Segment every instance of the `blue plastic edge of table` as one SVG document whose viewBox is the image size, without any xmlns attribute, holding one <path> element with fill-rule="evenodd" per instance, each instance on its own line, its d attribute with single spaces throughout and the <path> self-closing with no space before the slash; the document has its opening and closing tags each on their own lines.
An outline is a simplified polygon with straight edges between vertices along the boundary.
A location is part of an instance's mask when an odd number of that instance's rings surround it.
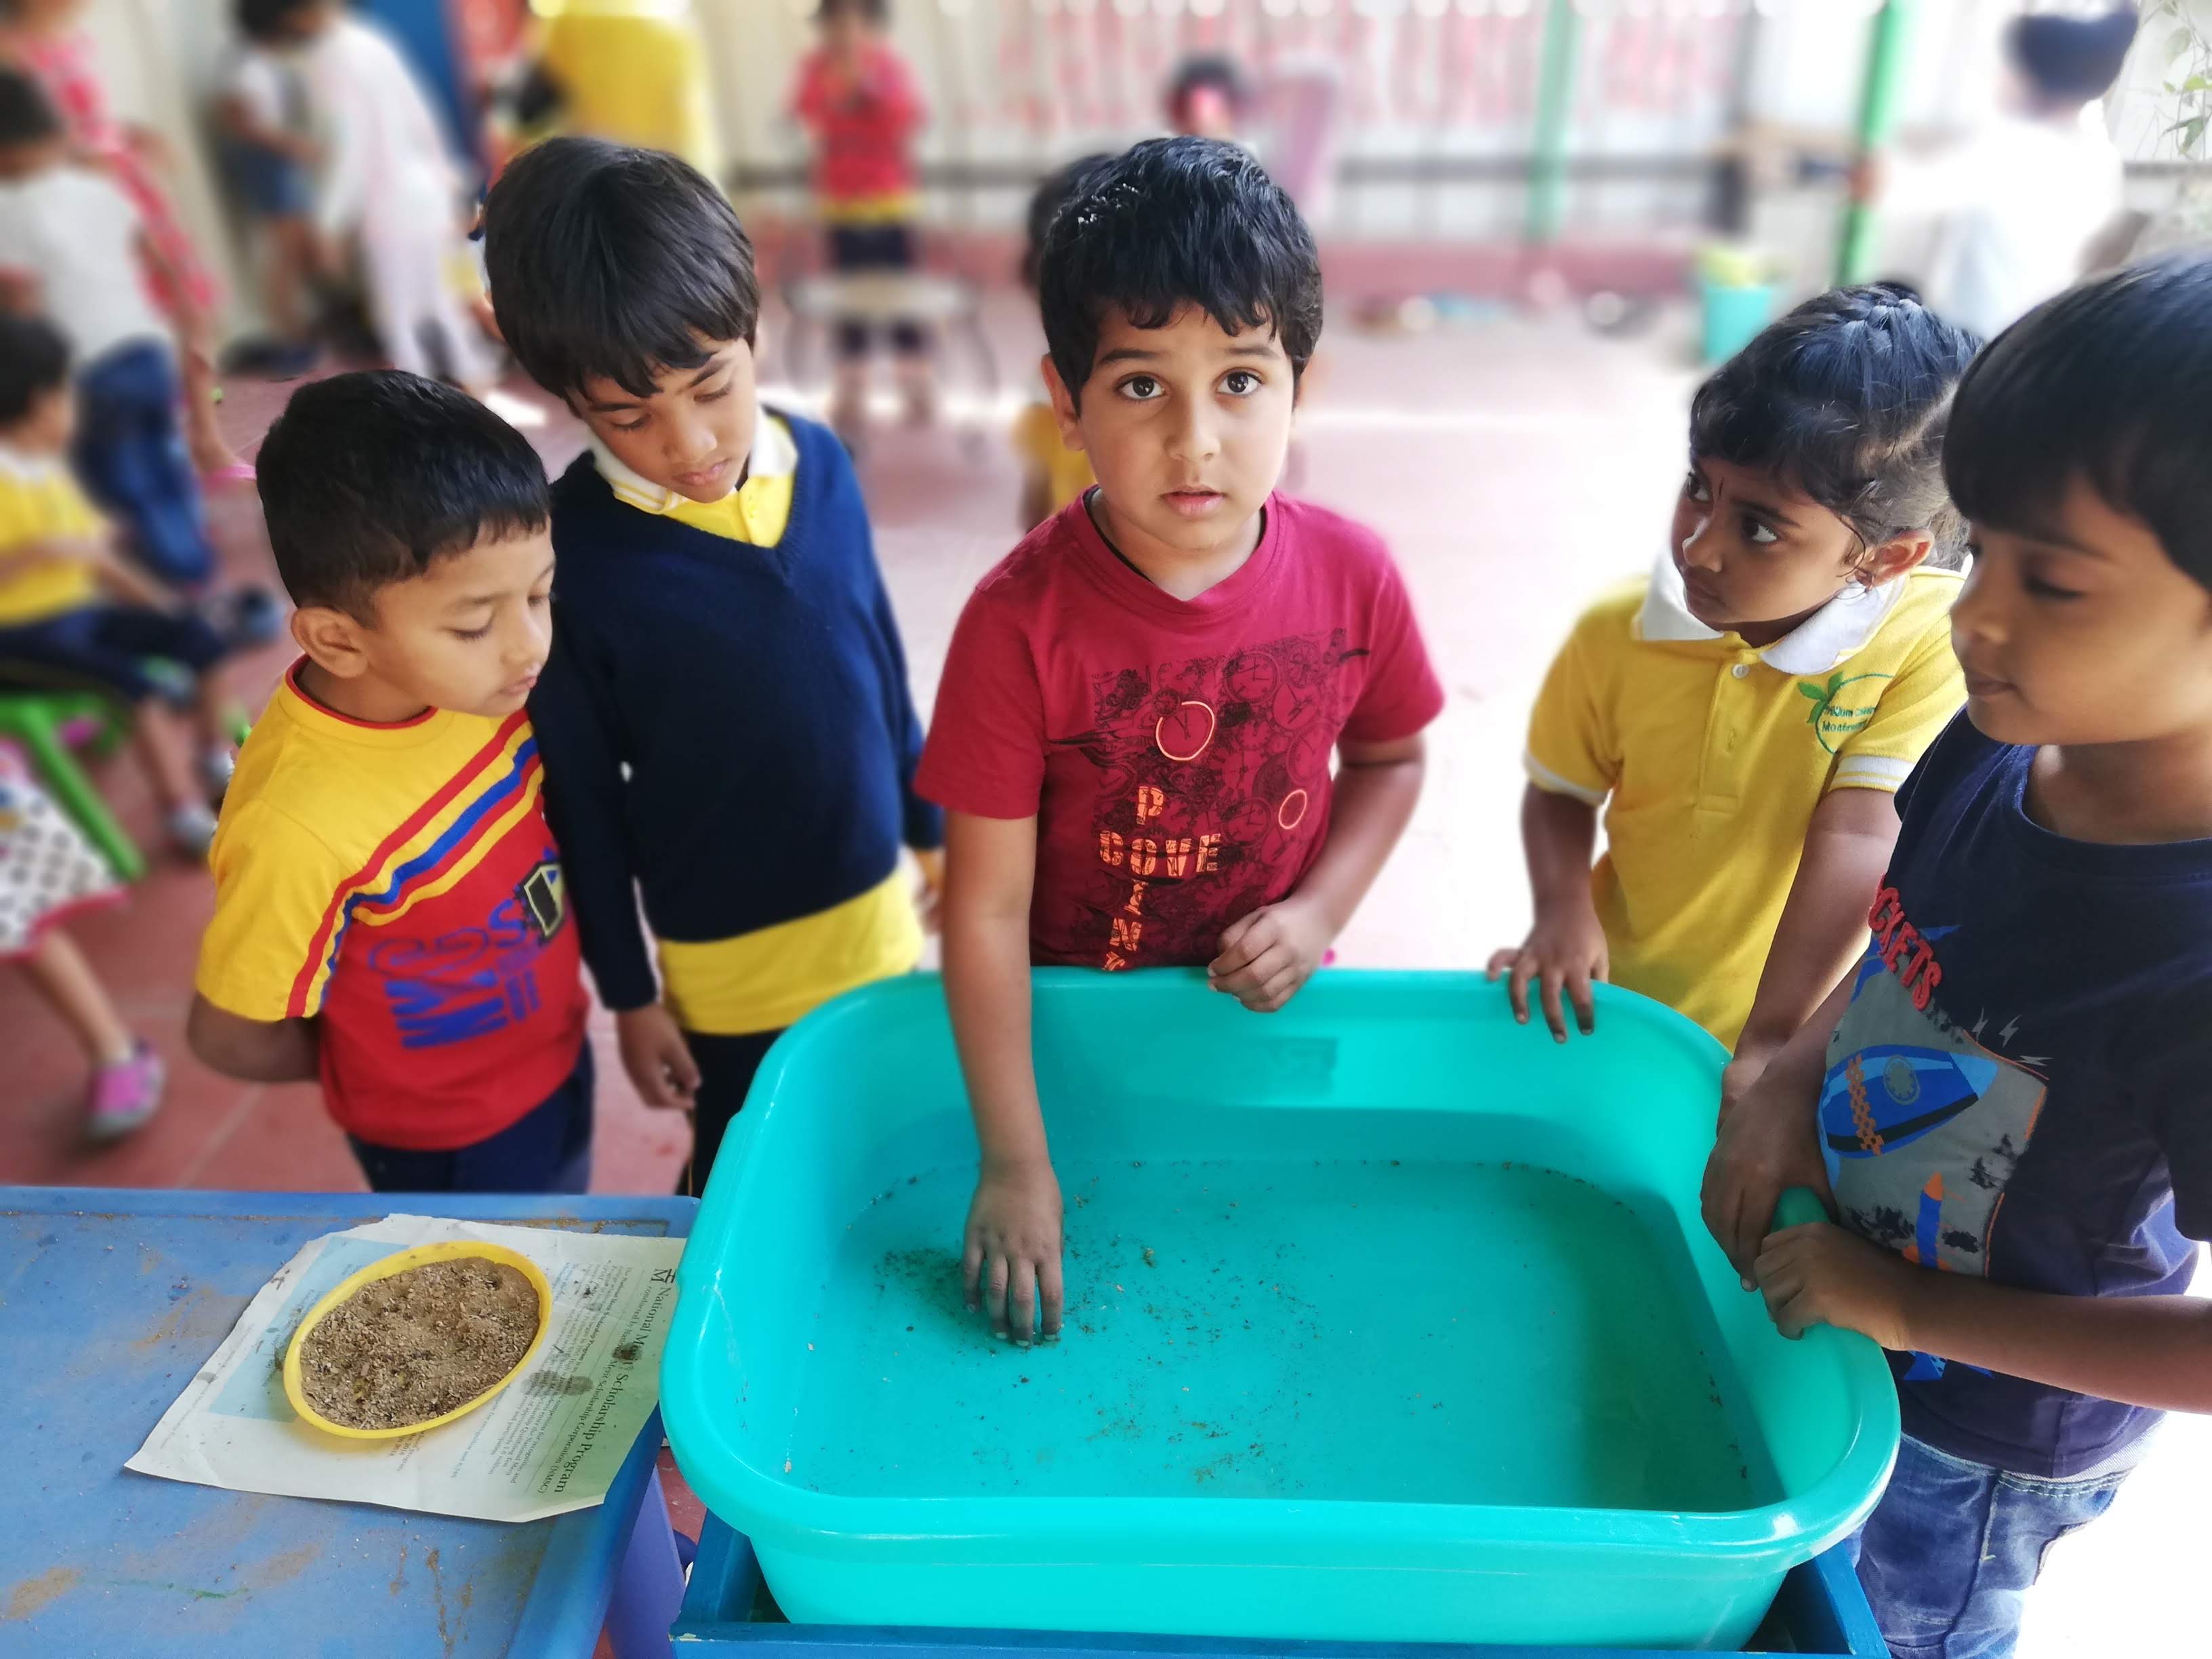
<svg viewBox="0 0 2212 1659">
<path fill-rule="evenodd" d="M 743 1650 L 749 1659 L 988 1659 L 988 1656 L 1052 1654 L 1057 1659 L 1668 1659 L 1668 1656 L 1644 1650 L 1215 1638 L 1001 1631 L 956 1631 L 922 1627 L 848 1627 L 753 1622 L 752 1613 L 763 1582 L 750 1540 L 710 1515 L 706 1519 L 681 1612 L 672 1632 L 675 1653 Z M 1790 1572 L 1776 1604 L 1800 1659 L 1887 1659 L 1887 1653 L 1845 1552 L 1837 1548 Z"/>
<path fill-rule="evenodd" d="M 0 1207 L 59 1213 L 266 1216 L 289 1218 L 358 1211 L 363 1221 L 384 1213 L 423 1213 L 484 1221 L 630 1218 L 662 1220 L 672 1237 L 686 1237 L 697 1206 L 695 1199 L 611 1194 L 447 1194 L 245 1193 L 197 1190 L 0 1187 Z M 544 1554 L 509 1646 L 514 1655 L 534 1655 L 558 1651 L 576 1632 L 596 1632 L 605 1618 L 617 1564 L 629 1544 L 635 1516 L 658 1459 L 664 1432 L 657 1408 L 648 1419 L 600 1504 L 552 1518 Z M 603 1513 L 624 1517 L 617 1526 L 602 1525 Z"/>
</svg>

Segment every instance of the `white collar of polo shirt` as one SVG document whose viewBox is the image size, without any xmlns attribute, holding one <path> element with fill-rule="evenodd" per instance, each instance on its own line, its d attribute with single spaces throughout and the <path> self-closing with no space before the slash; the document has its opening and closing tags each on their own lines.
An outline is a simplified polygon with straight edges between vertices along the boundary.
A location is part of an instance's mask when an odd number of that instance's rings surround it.
<svg viewBox="0 0 2212 1659">
<path fill-rule="evenodd" d="M 588 441 L 596 467 L 619 501 L 648 513 L 663 515 L 691 503 L 689 497 L 650 483 L 618 459 L 595 434 Z M 773 418 L 764 405 L 757 408 L 755 441 L 744 473 L 744 480 L 788 477 L 795 473 L 798 459 L 796 444 L 780 420 Z"/>
<path fill-rule="evenodd" d="M 1826 673 L 1859 651 L 1872 639 L 1903 595 L 1907 577 L 1901 575 L 1869 588 L 1852 584 L 1781 639 L 1756 653 L 1766 665 L 1789 676 Z M 1662 551 L 1655 565 L 1647 595 L 1637 619 L 1637 637 L 1648 641 L 1711 641 L 1730 637 L 1704 624 L 1688 611 L 1683 580 L 1670 553 Z"/>
</svg>

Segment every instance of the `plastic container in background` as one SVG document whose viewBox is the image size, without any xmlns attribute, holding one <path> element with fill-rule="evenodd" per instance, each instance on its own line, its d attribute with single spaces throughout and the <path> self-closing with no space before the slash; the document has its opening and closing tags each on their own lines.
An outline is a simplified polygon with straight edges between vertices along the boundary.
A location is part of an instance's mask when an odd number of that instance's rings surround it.
<svg viewBox="0 0 2212 1659">
<path fill-rule="evenodd" d="M 1780 290 L 1778 271 L 1771 258 L 1757 249 L 1735 244 L 1715 243 L 1700 249 L 1694 264 L 1701 307 L 1701 362 L 1709 368 L 1725 362 L 1744 348 L 1775 317 Z"/>
<path fill-rule="evenodd" d="M 683 1470 L 717 1516 L 749 1535 L 783 1611 L 803 1622 L 1409 1641 L 1729 1649 L 1748 1638 L 1789 1570 L 1848 1535 L 1879 1496 L 1897 1445 L 1894 1385 L 1872 1344 L 1830 1330 L 1785 1342 L 1702 1231 L 1696 1201 L 1724 1055 L 1709 1036 L 1656 1004 L 1601 988 L 1597 1036 L 1562 1044 L 1512 1021 L 1501 991 L 1472 975 L 1324 972 L 1279 1016 L 1252 1017 L 1189 973 L 1036 975 L 1037 1070 L 1068 1212 L 1068 1332 L 1052 1347 L 999 1345 L 962 1305 L 956 1264 L 975 1152 L 939 984 L 920 976 L 868 988 L 803 1021 L 770 1054 L 709 1186 L 685 1261 L 663 1367 L 663 1411 Z"/>
<path fill-rule="evenodd" d="M 1727 285 L 1700 278 L 1698 285 L 1701 304 L 1701 362 L 1710 367 L 1724 362 L 1743 349 L 1774 317 L 1778 291 L 1775 284 Z"/>
</svg>

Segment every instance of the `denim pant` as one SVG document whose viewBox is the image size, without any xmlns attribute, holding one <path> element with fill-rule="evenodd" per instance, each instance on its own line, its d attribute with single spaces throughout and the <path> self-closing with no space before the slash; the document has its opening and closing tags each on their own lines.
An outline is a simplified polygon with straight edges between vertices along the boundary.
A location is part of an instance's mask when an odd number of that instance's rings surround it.
<svg viewBox="0 0 2212 1659">
<path fill-rule="evenodd" d="M 88 492 L 130 530 L 135 552 L 149 570 L 173 585 L 196 588 L 214 575 L 215 558 L 207 534 L 198 483 L 179 426 L 180 384 L 173 353 L 167 342 L 148 339 L 117 347 L 84 367 L 78 376 L 79 420 L 74 460 Z"/>
<path fill-rule="evenodd" d="M 1851 1540 L 1860 1578 L 1894 1659 L 2006 1659 L 2014 1652 L 2027 1589 L 2037 1580 L 2049 1545 L 2103 1515 L 2146 1448 L 2140 1440 L 2098 1468 L 2069 1480 L 2050 1480 L 2018 1474 L 1958 1458 L 1906 1436 L 1887 1490 L 1861 1533 Z"/>
</svg>

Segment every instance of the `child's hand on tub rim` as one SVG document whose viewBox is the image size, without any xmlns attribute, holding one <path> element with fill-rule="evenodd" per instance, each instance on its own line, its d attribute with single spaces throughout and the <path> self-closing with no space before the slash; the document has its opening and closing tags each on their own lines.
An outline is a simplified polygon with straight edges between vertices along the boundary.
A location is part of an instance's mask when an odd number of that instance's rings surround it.
<svg viewBox="0 0 2212 1659">
<path fill-rule="evenodd" d="M 1036 1340 L 1056 1341 L 1061 1329 L 1064 1304 L 1062 1264 L 1063 1198 L 1049 1160 L 1021 1160 L 999 1163 L 985 1160 L 964 1230 L 963 1273 L 967 1306 L 988 1310 L 995 1334 L 1025 1346 Z"/>
</svg>

